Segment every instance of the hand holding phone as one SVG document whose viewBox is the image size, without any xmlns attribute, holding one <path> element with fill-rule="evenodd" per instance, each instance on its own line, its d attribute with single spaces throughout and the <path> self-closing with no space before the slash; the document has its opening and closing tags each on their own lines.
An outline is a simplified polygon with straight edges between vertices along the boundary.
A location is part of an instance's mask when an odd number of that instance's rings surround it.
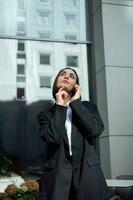
<svg viewBox="0 0 133 200">
<path fill-rule="evenodd" d="M 71 101 L 73 101 L 79 98 L 80 98 L 81 94 L 80 86 L 77 84 L 76 84 L 73 89 L 73 93 L 74 93 L 71 99 Z"/>
</svg>

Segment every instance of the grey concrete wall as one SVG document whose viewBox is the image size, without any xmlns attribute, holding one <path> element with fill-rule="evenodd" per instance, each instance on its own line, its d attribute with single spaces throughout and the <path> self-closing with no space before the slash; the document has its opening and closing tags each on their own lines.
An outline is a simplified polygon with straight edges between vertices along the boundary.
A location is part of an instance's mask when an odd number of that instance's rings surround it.
<svg viewBox="0 0 133 200">
<path fill-rule="evenodd" d="M 102 2 L 95 0 L 93 12 L 94 16 L 94 33 L 95 44 L 94 42 L 95 50 L 96 76 L 97 84 L 97 93 L 98 105 L 104 121 L 105 125 L 105 130 L 100 139 L 100 151 L 102 167 L 106 177 L 109 178 L 109 177 L 114 178 L 119 175 L 124 174 L 133 174 L 133 160 L 132 156 L 133 138 L 133 70 L 133 58 L 132 54 L 133 50 L 133 1 L 121 0 L 113 1 L 115 0 L 103 0 Z"/>
</svg>

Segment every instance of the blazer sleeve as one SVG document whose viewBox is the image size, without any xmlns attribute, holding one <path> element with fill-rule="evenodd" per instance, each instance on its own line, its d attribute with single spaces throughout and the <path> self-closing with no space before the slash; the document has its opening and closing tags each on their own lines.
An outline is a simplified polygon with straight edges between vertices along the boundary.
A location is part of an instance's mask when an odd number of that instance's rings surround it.
<svg viewBox="0 0 133 200">
<path fill-rule="evenodd" d="M 90 137 L 96 137 L 100 135 L 103 131 L 104 130 L 104 126 L 103 122 L 99 113 L 96 105 L 87 101 L 81 102 L 81 100 L 79 99 L 76 100 L 70 103 L 71 108 L 75 115 L 77 120 L 78 120 L 79 126 L 86 130 L 86 134 Z"/>
<path fill-rule="evenodd" d="M 62 106 L 58 105 L 55 104 L 55 106 L 52 112 L 40 112 L 37 117 L 39 122 L 40 128 L 40 132 L 42 140 L 46 141 L 48 143 L 60 144 L 61 141 L 63 137 L 63 131 L 65 130 L 65 126 L 66 114 L 67 107 Z"/>
</svg>

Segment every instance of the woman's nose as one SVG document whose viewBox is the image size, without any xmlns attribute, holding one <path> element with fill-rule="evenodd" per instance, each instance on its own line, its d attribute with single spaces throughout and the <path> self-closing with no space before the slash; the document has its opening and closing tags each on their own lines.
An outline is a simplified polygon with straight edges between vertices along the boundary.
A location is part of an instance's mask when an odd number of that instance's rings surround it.
<svg viewBox="0 0 133 200">
<path fill-rule="evenodd" d="M 67 79 L 69 78 L 69 75 L 67 74 L 66 73 L 64 78 Z"/>
</svg>

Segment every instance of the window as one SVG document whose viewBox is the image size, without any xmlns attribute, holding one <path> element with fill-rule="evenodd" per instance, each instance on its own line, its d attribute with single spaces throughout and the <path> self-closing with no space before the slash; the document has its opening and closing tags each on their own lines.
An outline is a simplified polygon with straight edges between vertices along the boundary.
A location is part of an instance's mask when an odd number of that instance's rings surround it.
<svg viewBox="0 0 133 200">
<path fill-rule="evenodd" d="M 71 26 L 76 26 L 76 15 L 72 14 L 65 14 L 65 21 L 66 25 Z"/>
<path fill-rule="evenodd" d="M 18 75 L 22 75 L 25 74 L 25 68 L 24 64 L 17 64 L 17 73 Z"/>
<path fill-rule="evenodd" d="M 64 6 L 75 7 L 77 7 L 78 3 L 78 0 L 64 0 Z"/>
<path fill-rule="evenodd" d="M 72 0 L 72 3 L 74 7 L 75 6 L 76 8 L 77 4 L 77 0 Z M 70 1 L 71 1 L 71 0 L 68 0 Z"/>
<path fill-rule="evenodd" d="M 45 87 L 46 88 L 50 88 L 51 86 L 51 77 L 49 76 L 41 76 L 40 79 L 40 86 L 41 88 Z"/>
<path fill-rule="evenodd" d="M 24 32 L 17 32 L 17 36 L 23 36 L 21 37 L 26 36 L 26 33 Z"/>
<path fill-rule="evenodd" d="M 19 21 L 17 24 L 17 35 L 20 36 L 25 36 L 25 22 L 23 21 Z"/>
<path fill-rule="evenodd" d="M 25 82 L 25 76 L 17 76 L 17 82 Z"/>
<path fill-rule="evenodd" d="M 40 64 L 49 65 L 50 65 L 50 54 L 40 54 Z"/>
<path fill-rule="evenodd" d="M 40 5 L 44 5 L 50 7 L 51 7 L 52 3 L 53 4 L 52 0 L 37 0 L 37 1 Z"/>
<path fill-rule="evenodd" d="M 25 59 L 26 58 L 26 54 L 24 53 L 17 53 L 17 58 L 20 59 Z"/>
<path fill-rule="evenodd" d="M 18 10 L 24 10 L 24 0 L 18 0 Z"/>
<path fill-rule="evenodd" d="M 77 40 L 77 36 L 75 35 L 65 35 L 65 39 L 68 40 Z"/>
<path fill-rule="evenodd" d="M 41 38 L 50 39 L 51 38 L 51 34 L 49 33 L 39 33 L 39 37 Z"/>
<path fill-rule="evenodd" d="M 39 11 L 38 14 L 38 24 L 42 25 L 46 25 L 46 26 L 50 25 L 50 13 L 49 12 Z"/>
<path fill-rule="evenodd" d="M 24 21 L 19 21 L 17 24 L 17 32 L 24 32 L 25 30 L 25 25 Z"/>
<path fill-rule="evenodd" d="M 66 60 L 67 58 L 67 66 L 72 67 L 78 67 L 78 56 L 67 56 Z"/>
<path fill-rule="evenodd" d="M 25 46 L 24 42 L 20 41 L 18 41 L 18 51 L 25 51 Z"/>
<path fill-rule="evenodd" d="M 25 99 L 25 88 L 17 88 L 17 99 Z"/>
<path fill-rule="evenodd" d="M 25 15 L 25 12 L 20 10 L 18 11 L 17 12 L 17 16 L 19 17 L 23 17 L 24 19 Z"/>
<path fill-rule="evenodd" d="M 39 0 L 40 3 L 45 3 L 49 2 L 49 0 Z"/>
</svg>

